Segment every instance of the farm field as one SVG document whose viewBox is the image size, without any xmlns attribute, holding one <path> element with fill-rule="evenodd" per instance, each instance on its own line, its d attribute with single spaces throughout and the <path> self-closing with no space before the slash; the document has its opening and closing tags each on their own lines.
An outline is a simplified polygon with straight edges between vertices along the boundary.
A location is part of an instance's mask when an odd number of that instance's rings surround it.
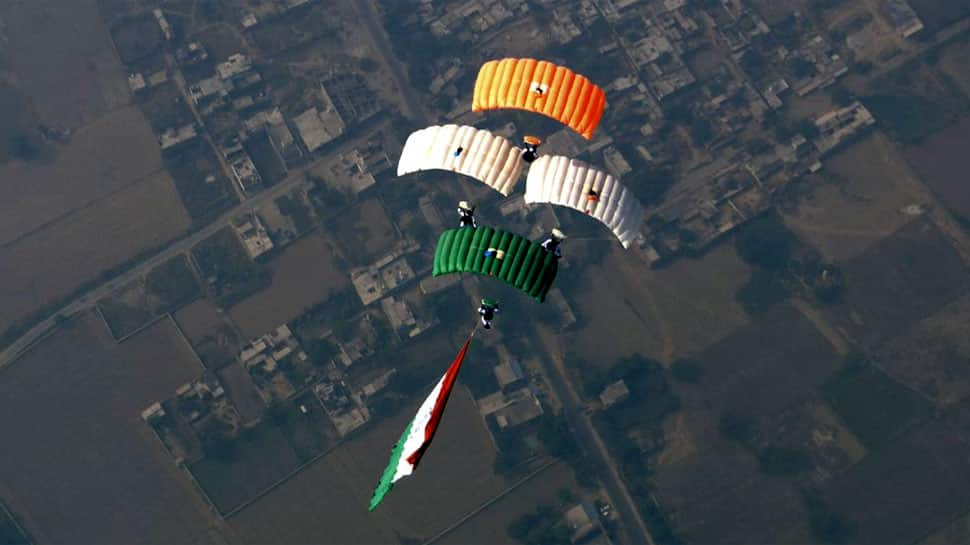
<svg viewBox="0 0 970 545">
<path fill-rule="evenodd" d="M 703 369 L 703 387 L 697 391 L 707 400 L 708 405 L 723 411 L 730 410 L 749 415 L 772 415 L 800 399 L 810 396 L 814 389 L 839 368 L 840 361 L 831 346 L 809 321 L 790 305 L 782 304 L 767 311 L 761 319 L 748 325 L 709 347 L 697 357 Z"/>
<path fill-rule="evenodd" d="M 133 107 L 126 107 L 107 114 L 72 134 L 69 143 L 59 148 L 53 161 L 41 163 L 11 162 L 0 166 L 0 185 L 6 196 L 0 202 L 0 244 L 7 244 L 31 234 L 62 219 L 73 210 L 96 206 L 99 200 L 115 197 L 134 184 L 143 183 L 148 177 L 164 177 L 158 143 L 138 109 Z"/>
<path fill-rule="evenodd" d="M 261 416 L 267 406 L 259 395 L 253 382 L 246 370 L 242 368 L 241 364 L 234 363 L 224 367 L 217 372 L 220 380 L 237 409 L 244 423 L 250 422 Z"/>
<path fill-rule="evenodd" d="M 175 320 L 208 368 L 217 369 L 234 361 L 239 348 L 240 340 L 235 329 L 226 316 L 218 311 L 211 301 L 204 299 L 200 299 L 177 311 L 173 316 Z"/>
<path fill-rule="evenodd" d="M 340 241 L 343 252 L 355 265 L 367 265 L 382 257 L 394 247 L 397 237 L 391 222 L 379 201 L 375 199 L 369 199 L 336 217 L 333 221 L 332 233 L 334 239 Z"/>
<path fill-rule="evenodd" d="M 318 234 L 311 234 L 288 246 L 266 266 L 272 271 L 272 282 L 269 287 L 233 306 L 229 314 L 247 340 L 263 334 L 283 323 L 290 321 L 303 313 L 306 309 L 326 300 L 330 295 L 349 286 L 350 278 L 347 271 L 339 269 L 330 242 Z"/>
<path fill-rule="evenodd" d="M 949 407 L 967 398 L 970 393 L 970 368 L 966 365 L 970 357 L 970 295 L 963 295 L 933 315 L 917 323 L 904 335 L 891 339 L 875 350 L 875 360 L 896 379 L 932 399 L 941 407 Z"/>
<path fill-rule="evenodd" d="M 889 544 L 914 542 L 945 526 L 970 509 L 970 492 L 964 484 L 970 479 L 970 459 L 966 457 L 967 442 L 954 436 L 954 429 L 942 423 L 932 422 L 915 427 L 908 436 L 867 458 L 825 488 L 825 495 L 833 508 L 857 526 L 857 533 L 852 541 L 856 543 Z"/>
<path fill-rule="evenodd" d="M 405 407 L 397 415 L 380 423 L 342 445 L 231 519 L 232 526 L 246 543 L 284 543 L 307 542 L 334 543 L 363 542 L 394 542 L 399 535 L 415 539 L 426 539 L 505 488 L 505 481 L 492 473 L 494 451 L 487 433 L 467 390 L 460 388 L 454 394 L 433 446 L 423 460 L 418 473 L 400 482 L 373 514 L 368 514 L 367 507 L 373 488 L 386 464 L 390 450 L 414 412 L 418 401 Z"/>
<path fill-rule="evenodd" d="M 960 2 L 954 2 L 950 0 L 911 0 L 910 5 L 916 12 L 923 22 L 925 27 L 921 32 L 925 34 L 929 34 L 934 33 L 944 27 L 957 21 L 966 16 L 970 15 L 970 5 Z"/>
<path fill-rule="evenodd" d="M 854 339 L 866 345 L 874 345 L 884 339 L 904 333 L 913 324 L 931 315 L 967 291 L 970 281 L 966 265 L 951 243 L 930 218 L 924 216 L 914 220 L 861 255 L 845 264 L 846 291 L 843 303 L 829 307 L 825 312 L 830 322 Z"/>
<path fill-rule="evenodd" d="M 611 364 L 616 360 L 637 352 L 668 363 L 674 354 L 696 353 L 748 322 L 747 316 L 735 300 L 735 292 L 747 279 L 751 269 L 737 257 L 732 244 L 720 243 L 699 259 L 683 259 L 659 270 L 644 270 L 644 264 L 619 248 L 609 254 L 601 266 L 588 269 L 577 285 L 563 290 L 585 324 L 575 333 L 576 349 L 581 357 L 593 363 Z M 560 275 L 576 275 L 574 271 L 562 271 Z"/>
<path fill-rule="evenodd" d="M 970 156 L 966 153 L 970 145 L 970 117 L 965 117 L 962 121 L 932 135 L 920 146 L 907 148 L 904 155 L 918 175 L 933 191 L 937 196 L 941 205 L 961 216 L 964 223 L 970 222 L 970 193 L 966 176 L 967 171 L 970 167 Z"/>
<path fill-rule="evenodd" d="M 941 56 L 940 62 L 936 67 L 953 79 L 961 89 L 966 96 L 970 97 L 970 70 L 967 70 L 965 60 L 970 52 L 970 35 L 965 35 L 961 38 L 958 38 L 951 44 L 945 47 Z"/>
<path fill-rule="evenodd" d="M 167 174 L 158 173 L 103 200 L 90 207 L 72 214 L 45 229 L 0 248 L 0 276 L 6 280 L 0 291 L 0 330 L 5 329 L 15 320 L 42 306 L 68 294 L 85 282 L 96 278 L 102 271 L 121 264 L 145 250 L 159 246 L 182 233 L 190 225 Z"/>
<path fill-rule="evenodd" d="M 507 535 L 507 529 L 510 523 L 524 514 L 532 511 L 541 504 L 559 508 L 558 490 L 565 488 L 569 489 L 578 496 L 581 490 L 574 478 L 572 469 L 566 464 L 560 462 L 544 471 L 511 493 L 485 509 L 442 538 L 440 543 L 447 544 L 487 543 L 495 545 L 504 544 L 512 545 L 518 542 Z M 572 506 L 568 505 L 560 508 L 565 509 Z"/>
<path fill-rule="evenodd" d="M 859 142 L 827 160 L 824 169 L 819 176 L 808 177 L 805 183 L 812 184 L 811 194 L 799 203 L 796 210 L 783 212 L 785 223 L 801 240 L 814 247 L 828 260 L 838 262 L 847 260 L 860 254 L 880 239 L 890 235 L 913 218 L 903 210 L 910 205 L 926 205 L 931 198 L 883 134 L 875 131 Z"/>
<path fill-rule="evenodd" d="M 161 321 L 122 344 L 115 344 L 98 318 L 90 312 L 63 326 L 57 333 L 0 374 L 0 425 L 18 441 L 6 443 L 0 465 L 0 479 L 10 491 L 11 510 L 25 513 L 29 531 L 39 542 L 140 543 L 209 543 L 221 540 L 203 502 L 139 416 L 143 409 L 160 398 L 170 396 L 178 386 L 198 376 L 201 371 L 169 321 Z"/>
<path fill-rule="evenodd" d="M 130 100 L 125 72 L 120 64 L 109 35 L 101 20 L 96 0 L 79 0 L 68 2 L 57 0 L 38 0 L 29 2 L 3 2 L 0 6 L 0 17 L 4 22 L 10 68 L 17 74 L 27 96 L 33 97 L 33 107 L 42 124 L 73 129 L 89 124 L 101 115 L 127 104 Z"/>
</svg>

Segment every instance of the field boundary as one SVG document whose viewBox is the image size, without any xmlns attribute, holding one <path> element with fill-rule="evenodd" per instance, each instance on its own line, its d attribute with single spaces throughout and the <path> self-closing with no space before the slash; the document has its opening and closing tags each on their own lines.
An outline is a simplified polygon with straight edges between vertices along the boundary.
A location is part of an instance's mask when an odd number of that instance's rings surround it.
<svg viewBox="0 0 970 545">
<path fill-rule="evenodd" d="M 422 543 L 422 545 L 430 545 L 436 542 L 462 525 L 469 520 L 476 516 L 481 512 L 500 500 L 546 470 L 561 462 L 561 459 L 553 458 L 500 493 L 493 497 L 487 500 L 471 511 L 467 513 L 453 523 Z"/>
</svg>

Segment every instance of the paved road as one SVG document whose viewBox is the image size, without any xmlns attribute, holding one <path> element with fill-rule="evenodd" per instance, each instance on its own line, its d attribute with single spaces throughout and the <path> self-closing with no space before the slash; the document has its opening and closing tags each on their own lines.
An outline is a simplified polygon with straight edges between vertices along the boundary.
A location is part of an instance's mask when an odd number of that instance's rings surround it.
<svg viewBox="0 0 970 545">
<path fill-rule="evenodd" d="M 622 522 L 622 527 L 626 534 L 625 543 L 654 545 L 654 541 L 636 506 L 635 501 L 629 493 L 613 459 L 610 455 L 605 444 L 595 429 L 582 401 L 569 380 L 561 360 L 561 346 L 551 346 L 546 336 L 539 334 L 546 349 L 546 357 L 541 359 L 545 365 L 545 374 L 551 386 L 562 404 L 562 412 L 579 445 L 590 459 L 594 467 L 600 468 L 600 477 Z"/>
<path fill-rule="evenodd" d="M 578 441 L 593 458 L 594 464 L 607 470 L 602 476 L 608 493 L 623 521 L 628 535 L 628 543 L 633 543 L 653 545 L 653 541 L 616 469 L 613 461 L 588 416 L 583 412 L 582 403 L 562 373 L 555 365 L 552 370 L 546 373 L 551 386 L 563 404 L 563 412 Z M 397 60 L 379 17 L 370 0 L 354 3 L 374 46 L 382 56 L 392 71 L 392 76 L 415 120 L 423 125 L 431 122 L 430 117 L 411 87 L 402 67 Z"/>
<path fill-rule="evenodd" d="M 366 129 L 360 136 L 346 141 L 316 160 L 295 170 L 282 182 L 248 198 L 213 222 L 140 262 L 126 272 L 84 293 L 32 328 L 0 353 L 0 368 L 12 363 L 20 354 L 54 328 L 59 319 L 68 318 L 94 307 L 99 300 L 166 261 L 190 249 L 225 226 L 232 218 L 250 210 L 269 203 L 274 199 L 286 193 L 304 181 L 304 173 L 336 154 L 342 153 L 351 149 L 369 136 L 372 132 L 387 125 L 387 117 L 365 124 Z"/>
</svg>

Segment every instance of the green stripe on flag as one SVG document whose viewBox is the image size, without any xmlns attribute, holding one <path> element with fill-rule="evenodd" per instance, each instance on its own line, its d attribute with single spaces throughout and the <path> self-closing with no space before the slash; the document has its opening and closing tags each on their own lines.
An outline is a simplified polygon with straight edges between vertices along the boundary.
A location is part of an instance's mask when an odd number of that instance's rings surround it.
<svg viewBox="0 0 970 545">
<path fill-rule="evenodd" d="M 392 452 L 390 460 L 382 475 L 377 487 L 370 502 L 369 511 L 373 511 L 383 499 L 386 494 L 393 488 L 393 480 L 403 456 L 403 450 L 407 439 L 410 434 L 414 421 L 412 420 L 408 425 Z"/>
</svg>

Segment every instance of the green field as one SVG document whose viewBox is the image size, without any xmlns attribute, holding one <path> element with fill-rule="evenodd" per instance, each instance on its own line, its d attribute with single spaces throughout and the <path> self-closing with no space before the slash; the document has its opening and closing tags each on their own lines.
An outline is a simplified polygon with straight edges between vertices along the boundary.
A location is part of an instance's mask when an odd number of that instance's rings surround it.
<svg viewBox="0 0 970 545">
<path fill-rule="evenodd" d="M 832 406 L 853 433 L 870 449 L 877 449 L 888 445 L 898 433 L 914 422 L 928 415 L 931 407 L 921 396 L 896 382 L 874 367 L 863 364 L 853 364 L 845 366 L 842 371 L 823 385 L 822 390 Z"/>
</svg>

